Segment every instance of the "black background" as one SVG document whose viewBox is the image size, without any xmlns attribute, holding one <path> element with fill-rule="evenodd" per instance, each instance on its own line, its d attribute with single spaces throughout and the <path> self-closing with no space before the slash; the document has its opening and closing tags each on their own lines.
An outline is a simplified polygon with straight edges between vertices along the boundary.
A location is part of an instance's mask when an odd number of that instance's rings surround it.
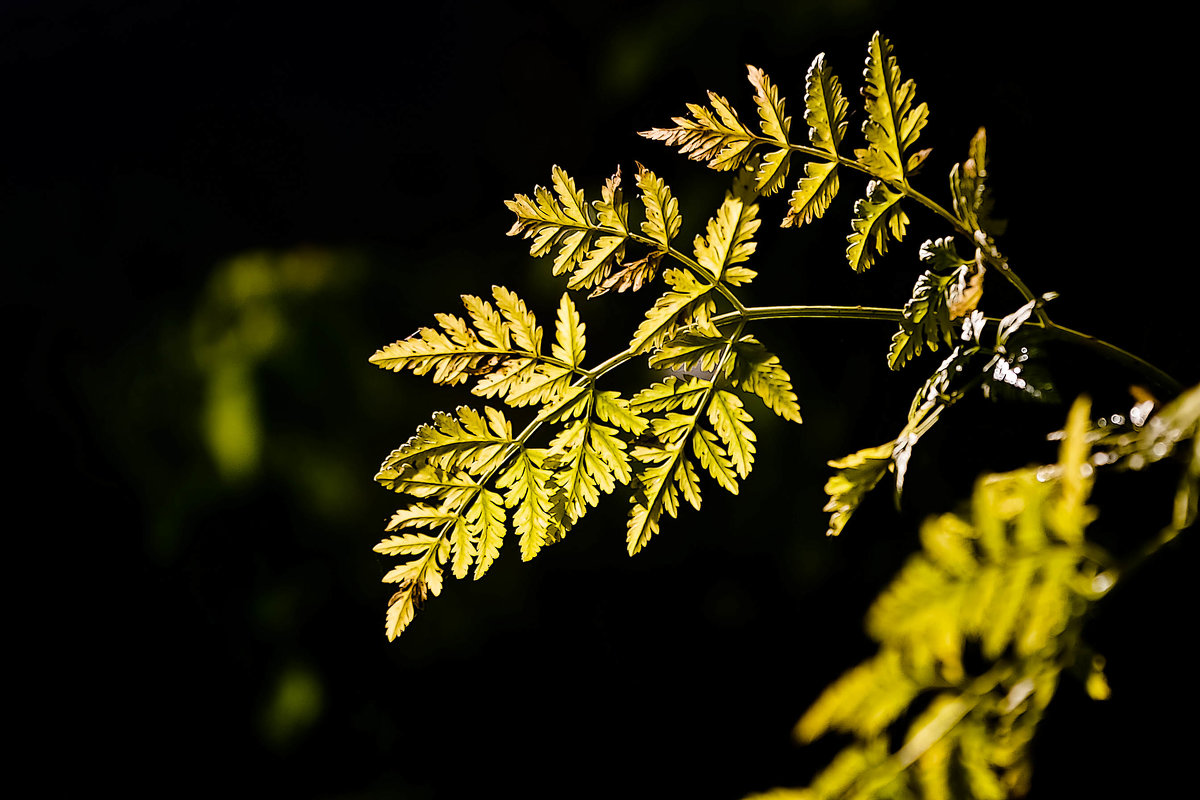
<svg viewBox="0 0 1200 800">
<path fill-rule="evenodd" d="M 27 733 L 20 748 L 48 786 L 108 786 L 173 795 L 242 789 L 282 796 L 452 798 L 506 791 L 528 797 L 727 797 L 807 782 L 840 743 L 794 744 L 790 727 L 825 684 L 872 651 L 860 627 L 867 604 L 914 548 L 919 520 L 966 497 L 974 475 L 1053 456 L 1042 435 L 1062 422 L 1066 407 L 968 402 L 921 445 L 899 515 L 880 491 L 836 541 L 823 536 L 824 461 L 894 437 L 921 372 L 886 372 L 887 326 L 784 323 L 756 331 L 791 371 L 808 424 L 798 429 L 760 416 L 758 465 L 737 499 L 708 486 L 703 513 L 687 512 L 633 561 L 623 554 L 624 499 L 609 498 L 561 543 L 526 565 L 511 546 L 483 582 L 450 582 L 396 644 L 382 637 L 387 562 L 370 551 L 396 501 L 371 483 L 376 464 L 434 410 L 466 401 L 466 395 L 373 369 L 366 356 L 497 282 L 519 291 L 546 322 L 563 287 L 504 233 L 511 221 L 501 201 L 547 180 L 558 163 L 592 193 L 616 165 L 648 164 L 676 190 L 690 237 L 719 201 L 725 180 L 638 136 L 715 89 L 752 114 L 744 64 L 765 68 L 799 115 L 806 67 L 823 50 L 850 95 L 857 91 L 867 39 L 881 29 L 932 112 L 921 143 L 935 147 L 919 186 L 937 199 L 977 126 L 987 126 L 997 213 L 1011 222 L 1000 246 L 1035 291 L 1059 290 L 1054 319 L 1146 356 L 1187 385 L 1198 380 L 1189 202 L 1194 191 L 1178 20 L 1045 10 L 1051 5 L 858 2 L 487 3 L 435 7 L 346 1 L 324 9 L 251 2 L 9 2 L 0 5 L 0 74 L 5 112 L 0 137 L 0 200 L 14 441 L 11 613 L 24 679 L 13 688 Z M 1106 601 L 1087 635 L 1109 659 L 1114 698 L 1093 704 L 1068 677 L 1037 742 L 1034 797 L 1107 796 L 1125 783 L 1155 793 L 1187 775 L 1197 720 L 1189 666 L 1194 545 L 1185 538 Z M 265 456 L 240 482 L 222 479 L 204 442 L 205 385 L 189 340 L 222 263 L 242 252 L 322 252 L 356 265 L 336 288 L 288 305 L 286 341 L 253 370 Z M 768 201 L 750 301 L 898 305 L 910 292 L 919 242 L 947 233 L 917 211 L 907 240 L 865 277 L 847 270 L 841 253 L 852 187 L 813 230 L 777 232 L 783 199 Z M 1166 496 L 1150 479 L 1104 484 L 1097 535 L 1121 552 L 1153 530 Z M 1088 389 L 1105 412 L 1127 407 L 1130 377 L 1074 349 L 1051 352 L 1063 397 Z M 619 348 L 647 302 L 622 298 L 583 305 L 591 360 Z M 270 722 L 288 675 L 312 692 L 311 715 Z M 999 316 L 1018 304 L 996 280 L 983 305 Z"/>
</svg>

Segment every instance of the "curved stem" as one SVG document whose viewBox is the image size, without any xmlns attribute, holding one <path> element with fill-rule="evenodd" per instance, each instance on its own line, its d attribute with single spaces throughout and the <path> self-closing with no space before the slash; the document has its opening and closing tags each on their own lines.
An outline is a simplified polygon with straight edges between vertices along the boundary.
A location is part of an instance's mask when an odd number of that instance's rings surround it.
<svg viewBox="0 0 1200 800">
<path fill-rule="evenodd" d="M 1049 336 L 1086 347 L 1151 379 L 1160 389 L 1164 389 L 1173 394 L 1178 394 L 1182 389 L 1181 385 L 1169 374 L 1142 358 L 1106 341 L 1055 323 L 1044 324 L 1036 320 L 1026 324 L 1041 325 Z"/>
</svg>

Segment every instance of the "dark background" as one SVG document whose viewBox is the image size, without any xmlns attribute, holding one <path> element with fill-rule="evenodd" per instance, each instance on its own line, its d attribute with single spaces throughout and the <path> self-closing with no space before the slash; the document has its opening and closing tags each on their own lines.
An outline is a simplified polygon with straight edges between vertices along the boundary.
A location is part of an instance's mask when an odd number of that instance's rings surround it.
<svg viewBox="0 0 1200 800">
<path fill-rule="evenodd" d="M 1187 203 L 1193 193 L 1178 20 L 1046 11 L 1047 5 L 885 2 L 673 2 L 414 4 L 346 2 L 320 9 L 251 2 L 6 2 L 0 3 L 0 210 L 7 288 L 0 297 L 9 342 L 15 440 L 10 615 L 24 678 L 15 687 L 27 759 L 48 786 L 108 786 L 173 795 L 246 788 L 280 796 L 454 798 L 504 791 L 527 797 L 727 797 L 807 782 L 841 743 L 799 748 L 789 730 L 825 684 L 872 651 L 860 625 L 869 602 L 914 548 L 920 518 L 955 507 L 981 469 L 1009 469 L 1053 455 L 1042 436 L 1062 421 L 1066 407 L 966 402 L 920 446 L 900 515 L 880 490 L 838 540 L 823 537 L 825 461 L 894 437 L 925 366 L 894 376 L 883 363 L 890 326 L 778 323 L 756 331 L 791 371 L 808 424 L 797 429 L 758 415 L 758 467 L 735 499 L 708 485 L 703 513 L 687 512 L 633 561 L 624 556 L 624 498 L 609 498 L 561 543 L 526 565 L 511 544 L 483 582 L 450 582 L 396 644 L 383 639 L 387 560 L 370 551 L 397 501 L 371 482 L 379 461 L 435 409 L 454 407 L 468 396 L 374 369 L 366 356 L 499 282 L 520 292 L 547 323 L 563 287 L 512 238 L 502 200 L 548 182 L 551 164 L 563 165 L 591 194 L 615 167 L 646 163 L 674 187 L 690 238 L 718 204 L 725 180 L 638 136 L 716 89 L 753 115 L 744 64 L 762 66 L 782 89 L 799 127 L 805 70 L 821 50 L 854 96 L 869 35 L 881 29 L 931 110 L 922 190 L 944 202 L 945 176 L 979 125 L 987 126 L 997 214 L 1011 221 L 1000 246 L 1035 291 L 1059 290 L 1054 319 L 1146 356 L 1187 385 L 1199 380 Z M 1094 704 L 1067 678 L 1037 741 L 1034 797 L 1102 796 L 1132 781 L 1152 794 L 1189 774 L 1197 716 L 1186 654 L 1194 626 L 1193 545 L 1186 537 L 1107 600 L 1087 635 L 1108 658 L 1114 698 Z M 867 276 L 852 275 L 841 254 L 852 199 L 862 188 L 849 181 L 827 219 L 808 231 L 776 231 L 785 201 L 768 200 L 750 301 L 898 305 L 911 289 L 920 241 L 947 233 L 915 208 L 909 238 Z M 1105 483 L 1097 534 L 1122 553 L 1161 523 L 1162 479 Z M 1130 377 L 1074 349 L 1051 352 L 1062 397 L 1088 389 L 1105 412 L 1127 408 Z M 622 346 L 648 299 L 621 297 L 584 305 L 591 360 Z M 994 280 L 983 306 L 1004 315 L 1018 301 Z"/>
</svg>

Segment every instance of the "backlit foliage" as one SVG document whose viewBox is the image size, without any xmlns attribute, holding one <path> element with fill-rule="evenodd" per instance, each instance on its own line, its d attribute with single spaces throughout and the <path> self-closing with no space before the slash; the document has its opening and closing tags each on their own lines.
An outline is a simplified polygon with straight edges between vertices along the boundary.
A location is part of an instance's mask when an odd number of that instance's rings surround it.
<svg viewBox="0 0 1200 800">
<path fill-rule="evenodd" d="M 661 176 L 636 163 L 631 194 L 620 168 L 590 197 L 563 168 L 553 166 L 549 184 L 505 202 L 515 218 L 511 230 L 566 283 L 552 325 L 544 326 L 517 293 L 497 284 L 488 298 L 463 294 L 464 314 L 437 313 L 436 324 L 378 350 L 370 360 L 385 369 L 428 376 L 437 384 L 468 386 L 480 403 L 437 413 L 383 461 L 376 481 L 407 497 L 375 551 L 400 559 L 383 579 L 395 585 L 385 624 L 389 640 L 404 632 L 422 601 L 441 592 L 447 575 L 479 579 L 489 570 L 511 535 L 525 561 L 564 537 L 604 496 L 624 487 L 630 503 L 625 535 L 630 556 L 642 550 L 686 504 L 698 510 L 712 484 L 736 495 L 759 453 L 754 414 L 770 413 L 801 423 L 798 395 L 785 366 L 748 328 L 768 320 L 818 317 L 889 321 L 897 327 L 883 361 L 897 371 L 931 351 L 946 354 L 919 387 L 895 439 L 830 462 L 828 534 L 839 535 L 867 494 L 890 473 L 900 494 L 913 448 L 949 408 L 969 393 L 1047 398 L 1054 388 L 1038 376 L 1026 338 L 1027 328 L 1102 349 L 1153 372 L 1141 359 L 1054 324 L 1043 307 L 1054 295 L 1033 295 L 995 246 L 1001 226 L 989 217 L 985 131 L 978 131 L 950 175 L 948 208 L 935 203 L 911 184 L 929 153 L 916 147 L 929 116 L 912 80 L 903 80 L 891 44 L 877 33 L 867 47 L 860 140 L 849 143 L 850 104 L 824 53 L 815 58 L 806 76 L 802 125 L 793 125 L 785 96 L 761 68 L 747 67 L 756 115 L 744 121 L 730 101 L 712 92 L 669 126 L 642 132 L 733 178 L 723 200 L 687 243 L 677 198 Z M 868 624 L 880 652 L 833 684 L 800 721 L 797 734 L 806 741 L 833 729 L 854 735 L 854 742 L 805 790 L 778 790 L 769 797 L 1006 797 L 1029 785 L 1027 743 L 1064 670 L 1082 668 L 1092 696 L 1106 694 L 1100 660 L 1079 639 L 1082 616 L 1116 581 L 1117 567 L 1083 535 L 1095 512 L 1087 504 L 1094 468 L 1118 463 L 1135 469 L 1181 448 L 1189 453 L 1172 531 L 1191 525 L 1196 513 L 1198 391 L 1153 416 L 1148 406 L 1120 433 L 1092 431 L 1083 401 L 1073 406 L 1057 464 L 980 478 L 968 512 L 931 519 L 921 530 L 923 547 L 872 607 Z M 912 296 L 898 308 L 745 305 L 737 292 L 755 278 L 756 235 L 766 215 L 797 228 L 821 221 L 846 182 L 858 196 L 846 232 L 846 261 L 864 273 L 906 235 L 909 208 L 924 208 L 946 224 L 946 237 L 924 242 Z M 577 302 L 608 293 L 652 289 L 653 296 L 622 352 L 588 360 L 587 326 Z M 982 312 L 985 274 L 1010 283 L 1023 304 L 998 320 Z M 614 389 L 609 373 L 637 359 L 655 373 L 648 385 Z M 988 664 L 982 671 L 969 667 L 968 650 Z M 894 748 L 901 718 L 914 719 Z"/>
</svg>

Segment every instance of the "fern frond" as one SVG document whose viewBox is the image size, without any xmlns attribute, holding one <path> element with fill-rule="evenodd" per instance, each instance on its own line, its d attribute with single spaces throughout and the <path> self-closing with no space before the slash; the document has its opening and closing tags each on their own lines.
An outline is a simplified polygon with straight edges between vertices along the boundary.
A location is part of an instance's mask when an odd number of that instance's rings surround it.
<svg viewBox="0 0 1200 800">
<path fill-rule="evenodd" d="M 706 397 L 710 384 L 708 380 L 692 376 L 685 381 L 670 375 L 661 382 L 657 382 L 637 393 L 630 401 L 630 410 L 641 415 L 656 412 L 670 411 L 680 409 L 688 410 L 693 408 Z"/>
<path fill-rule="evenodd" d="M 504 501 L 506 507 L 515 509 L 512 519 L 514 531 L 520 538 L 520 548 L 523 560 L 527 561 L 536 556 L 543 546 L 559 538 L 561 514 L 555 512 L 560 503 L 555 495 L 556 489 L 552 470 L 544 466 L 547 450 L 522 448 L 496 482 L 497 488 L 506 489 Z"/>
<path fill-rule="evenodd" d="M 980 128 L 970 141 L 967 159 L 960 164 L 956 163 L 950 172 L 950 186 L 954 213 L 971 231 L 983 231 L 987 236 L 1003 234 L 1005 226 L 1003 222 L 991 218 L 991 200 L 986 182 L 987 176 L 986 133 L 985 128 Z"/>
<path fill-rule="evenodd" d="M 876 32 L 871 39 L 864 75 L 866 83 L 863 91 L 867 115 L 862 131 L 868 143 L 868 149 L 855 151 L 860 163 L 879 178 L 901 182 L 921 163 L 928 151 L 907 155 L 927 121 L 928 109 L 924 102 L 914 107 L 915 84 L 911 79 L 901 83 L 901 75 L 889 41 Z"/>
<path fill-rule="evenodd" d="M 561 298 L 556 324 L 556 340 L 551 349 L 554 357 L 575 367 L 579 367 L 582 363 L 585 355 L 585 326 L 580 319 L 578 312 L 569 295 L 564 293 Z"/>
<path fill-rule="evenodd" d="M 465 520 L 472 542 L 471 553 L 475 560 L 475 569 L 472 577 L 477 580 L 485 574 L 497 557 L 507 531 L 505 524 L 506 518 L 503 501 L 498 493 L 485 489 L 481 489 L 474 502 L 466 509 Z M 466 568 L 460 573 L 456 565 L 455 576 L 461 578 L 465 576 Z"/>
<path fill-rule="evenodd" d="M 920 259 L 933 267 L 918 277 L 912 296 L 905 305 L 899 330 L 893 336 L 888 355 L 888 365 L 893 370 L 897 370 L 913 358 L 920 355 L 925 347 L 935 352 L 941 344 L 952 345 L 956 337 L 952 320 L 973 309 L 979 300 L 982 284 L 968 284 L 969 276 L 983 273 L 975 271 L 976 263 L 959 257 L 951 238 L 927 241 L 921 246 Z"/>
<path fill-rule="evenodd" d="M 827 162 L 812 161 L 805 164 L 805 175 L 791 196 L 789 210 L 782 223 L 782 227 L 799 226 L 822 217 L 839 189 L 838 163 L 839 150 L 847 124 L 846 117 L 849 105 L 843 94 L 837 77 L 833 74 L 822 53 L 818 55 L 810 67 L 806 77 L 805 120 L 809 126 L 809 138 L 812 145 L 829 153 L 831 160 Z"/>
<path fill-rule="evenodd" d="M 612 272 L 589 294 L 589 298 L 593 298 L 614 290 L 621 293 L 627 290 L 637 291 L 653 280 L 664 255 L 665 251 L 654 251 L 640 259 L 622 264 L 618 270 Z"/>
<path fill-rule="evenodd" d="M 844 775 L 843 797 L 858 796 L 870 787 L 893 794 L 918 788 L 926 797 L 1004 798 L 1010 789 L 1028 783 L 1028 747 L 1035 728 L 1056 689 L 1061 671 L 1077 659 L 1079 629 L 1090 604 L 1112 585 L 1094 580 L 1105 555 L 1083 541 L 1082 529 L 1093 517 L 1086 504 L 1090 482 L 1086 401 L 1073 405 L 1058 465 L 983 477 L 974 491 L 970 516 L 946 514 L 926 522 L 921 531 L 922 547 L 875 602 L 868 615 L 868 633 L 881 644 L 878 654 L 832 684 L 802 718 L 796 730 L 805 741 L 832 729 L 852 733 L 861 742 L 847 750 L 883 746 L 881 757 L 871 762 L 856 760 L 857 772 Z M 902 745 L 894 754 L 887 750 L 888 729 L 920 693 L 939 692 L 911 725 Z M 978 642 L 980 654 L 994 665 L 976 678 L 963 667 L 966 643 Z M 1061 520 L 1075 520 L 1064 529 Z"/>
<path fill-rule="evenodd" d="M 744 263 L 755 251 L 756 243 L 751 239 L 761 223 L 757 218 L 758 204 L 746 202 L 731 193 L 727 193 L 724 201 L 714 217 L 710 219 L 706 227 L 706 236 L 696 235 L 694 243 L 696 260 L 719 280 L 725 280 L 727 272 L 732 266 Z M 733 275 L 729 282 L 735 285 L 748 282 L 755 274 L 747 270 Z"/>
<path fill-rule="evenodd" d="M 695 430 L 700 408 L 692 416 L 670 412 L 664 417 L 651 420 L 648 432 L 654 441 L 653 445 L 636 445 L 631 456 L 638 464 L 632 500 L 633 504 L 627 523 L 627 549 L 630 555 L 636 554 L 659 531 L 661 515 L 665 512 L 674 518 L 678 512 L 680 491 L 685 500 L 699 510 L 701 499 L 699 485 L 693 465 L 686 456 L 685 449 Z M 707 381 L 697 381 L 704 386 L 701 396 L 696 400 L 697 405 L 707 397 L 712 384 Z"/>
<path fill-rule="evenodd" d="M 696 161 L 706 162 L 710 168 L 725 171 L 740 168 L 750 156 L 756 143 L 756 137 L 740 120 L 736 111 L 725 98 L 710 91 L 708 95 L 712 109 L 696 104 L 686 104 L 692 118 L 674 117 L 675 128 L 655 128 L 638 134 L 648 139 L 660 141 L 671 147 L 678 147 L 681 153 Z"/>
<path fill-rule="evenodd" d="M 805 164 L 805 175 L 791 195 L 788 212 L 780 227 L 797 227 L 822 217 L 839 190 L 840 186 L 836 162 L 820 162 L 812 161 Z"/>
<path fill-rule="evenodd" d="M 838 536 L 853 513 L 869 491 L 876 485 L 891 465 L 895 441 L 874 447 L 861 450 L 844 458 L 828 462 L 837 472 L 827 480 L 824 490 L 830 498 L 822 510 L 832 512 L 827 536 Z"/>
<path fill-rule="evenodd" d="M 581 274 L 572 276 L 570 286 L 576 288 L 591 286 L 603 279 L 607 267 L 618 257 L 618 253 L 628 234 L 626 208 L 619 198 L 619 171 L 606 184 L 602 200 L 595 206 L 602 216 L 598 221 L 582 190 L 577 189 L 574 180 L 559 166 L 552 168 L 552 190 L 536 185 L 533 199 L 520 193 L 504 204 L 518 217 L 507 235 L 534 239 L 529 252 L 533 257 L 542 257 L 557 249 L 553 266 L 553 275 L 570 274 L 583 265 Z"/>
<path fill-rule="evenodd" d="M 648 426 L 649 422 L 634 410 L 631 402 L 620 397 L 619 393 L 614 391 L 593 391 L 593 409 L 598 419 L 615 425 L 622 430 L 636 436 L 641 434 Z"/>
<path fill-rule="evenodd" d="M 568 290 L 597 287 L 607 279 L 613 268 L 621 262 L 624 257 L 626 241 L 630 234 L 628 226 L 628 202 L 624 201 L 621 186 L 621 172 L 619 166 L 614 175 L 609 178 L 601 190 L 602 200 L 593 201 L 600 227 L 615 232 L 607 235 L 597 236 L 591 249 L 572 275 L 567 285 Z"/>
<path fill-rule="evenodd" d="M 668 269 L 663 274 L 664 281 L 672 288 L 661 296 L 646 314 L 646 318 L 638 328 L 629 346 L 635 355 L 645 352 L 657 346 L 679 329 L 689 324 L 702 325 L 707 323 L 715 309 L 715 301 L 710 297 L 713 286 L 699 282 L 690 271 L 683 269 Z"/>
<path fill-rule="evenodd" d="M 777 149 L 770 150 L 762 159 L 756 171 L 755 188 L 758 194 L 768 196 L 780 190 L 786 182 L 791 154 L 789 145 L 790 117 L 786 116 L 784 99 L 780 95 L 778 89 L 763 71 L 748 64 L 748 78 L 755 90 L 754 99 L 758 109 L 761 131 L 765 138 L 778 145 Z"/>
<path fill-rule="evenodd" d="M 473 475 L 485 472 L 499 461 L 513 442 L 511 428 L 500 412 L 490 408 L 485 408 L 486 419 L 477 412 L 465 406 L 460 406 L 453 416 L 444 412 L 435 412 L 432 424 L 423 424 L 412 438 L 391 453 L 384 462 L 381 472 L 407 465 L 419 467 L 427 462 L 444 471 L 464 470 Z"/>
<path fill-rule="evenodd" d="M 419 375 L 431 374 L 434 382 L 452 385 L 479 376 L 471 393 L 489 398 L 499 396 L 512 406 L 552 402 L 568 387 L 574 374 L 581 372 L 582 350 L 574 352 L 575 335 L 561 339 L 569 333 L 560 318 L 558 329 L 560 340 L 549 357 L 541 352 L 542 330 L 535 317 L 516 294 L 500 286 L 493 286 L 493 293 L 497 306 L 472 295 L 461 296 L 474 328 L 459 317 L 447 314 L 435 315 L 441 329 L 423 328 L 407 339 L 395 342 L 376 352 L 370 360 L 382 368 L 397 371 L 408 369 Z M 570 305 L 566 312 L 577 332 L 578 344 L 582 347 L 583 325 L 565 293 L 563 303 Z M 571 347 L 564 347 L 562 342 L 570 340 Z"/>
<path fill-rule="evenodd" d="M 449 559 L 450 543 L 439 537 L 422 537 L 419 543 L 410 540 L 410 544 L 403 547 L 402 554 L 416 556 L 409 561 L 393 569 L 383 578 L 383 582 L 393 582 L 400 585 L 389 601 L 385 631 L 390 642 L 400 635 L 413 619 L 418 603 L 424 601 L 429 594 L 439 595 L 443 584 L 441 566 Z M 387 539 L 376 546 L 376 551 L 389 553 L 402 546 L 394 543 L 388 547 Z"/>
<path fill-rule="evenodd" d="M 649 365 L 652 369 L 675 370 L 682 372 L 697 371 L 712 377 L 729 347 L 729 339 L 715 331 L 699 330 L 687 330 L 663 342 L 659 349 L 650 356 Z M 735 366 L 736 358 L 728 358 L 725 363 L 723 376 L 727 377 Z"/>
<path fill-rule="evenodd" d="M 856 734 L 865 739 L 870 739 L 882 732 L 899 717 L 921 690 L 920 684 L 909 676 L 900 651 L 892 648 L 884 648 L 878 655 L 849 671 L 828 687 L 806 712 L 796 725 L 796 735 L 802 742 L 810 742 L 830 731 L 842 731 Z"/>
<path fill-rule="evenodd" d="M 384 530 L 390 531 L 408 528 L 437 527 L 453 522 L 458 515 L 437 507 L 423 503 L 415 503 L 408 507 L 395 512 Z M 389 547 L 396 548 L 401 546 L 401 542 L 393 542 Z M 393 550 L 388 554 L 396 555 L 401 554 L 401 550 Z M 383 552 L 377 547 L 377 552 Z M 391 537 L 394 541 L 398 537 Z"/>
<path fill-rule="evenodd" d="M 902 195 L 894 191 L 886 184 L 880 181 L 873 181 L 868 185 L 866 197 L 855 202 L 852 224 L 853 231 L 848 237 L 847 259 L 855 272 L 864 272 L 872 266 L 877 255 L 886 255 L 889 235 L 897 241 L 903 239 L 909 219 L 899 204 Z"/>
<path fill-rule="evenodd" d="M 731 461 L 740 477 L 745 480 L 751 470 L 756 450 L 755 446 L 756 436 L 747 424 L 754 420 L 745 409 L 740 399 L 734 393 L 723 390 L 715 390 L 707 408 L 709 422 L 723 443 Z"/>
<path fill-rule="evenodd" d="M 694 452 L 702 468 L 708 471 L 721 487 L 735 496 L 739 491 L 737 474 L 729 455 L 720 442 L 717 435 L 705 428 L 696 426 L 694 434 L 690 437 Z"/>
<path fill-rule="evenodd" d="M 783 367 L 777 356 L 769 352 L 753 336 L 744 336 L 734 345 L 735 367 L 734 384 L 743 390 L 757 395 L 770 410 L 782 418 L 800 424 L 802 420 L 797 396 L 793 390 L 790 376 Z"/>
<path fill-rule="evenodd" d="M 660 245 L 663 252 L 669 248 L 671 240 L 678 235 L 682 222 L 678 209 L 678 202 L 673 196 L 665 182 L 654 173 L 638 163 L 636 182 L 640 190 L 646 217 L 641 226 L 644 233 Z"/>
</svg>

